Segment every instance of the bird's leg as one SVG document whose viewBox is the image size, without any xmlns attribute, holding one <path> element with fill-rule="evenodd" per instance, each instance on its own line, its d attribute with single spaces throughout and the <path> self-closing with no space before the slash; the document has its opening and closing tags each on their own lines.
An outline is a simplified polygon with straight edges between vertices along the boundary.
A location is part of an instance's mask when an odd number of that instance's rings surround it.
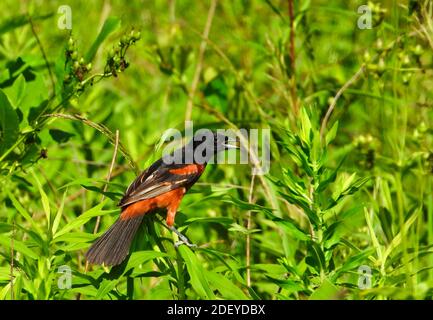
<svg viewBox="0 0 433 320">
<path fill-rule="evenodd" d="M 184 235 L 172 225 L 171 225 L 163 220 L 165 219 L 158 219 L 163 226 L 176 234 L 180 240 L 175 242 L 175 247 L 177 248 L 179 245 L 184 244 L 192 248 L 197 247 L 197 245 L 191 243 L 185 235 Z"/>
<path fill-rule="evenodd" d="M 173 201 L 167 209 L 167 215 L 166 222 L 168 226 L 169 229 L 175 233 L 176 233 L 180 240 L 175 243 L 175 245 L 176 249 L 179 245 L 184 244 L 188 246 L 189 247 L 198 247 L 195 245 L 190 243 L 190 242 L 186 236 L 185 236 L 181 233 L 174 227 L 174 223 L 176 212 L 182 198 L 180 197 L 176 200 L 178 201 Z M 183 190 L 184 194 L 185 190 Z"/>
<path fill-rule="evenodd" d="M 196 245 L 191 243 L 185 235 L 184 235 L 173 226 L 169 226 L 169 229 L 175 233 L 176 233 L 180 240 L 175 243 L 175 247 L 177 247 L 182 244 L 188 245 L 187 246 L 192 248 L 193 247 L 197 247 Z"/>
</svg>

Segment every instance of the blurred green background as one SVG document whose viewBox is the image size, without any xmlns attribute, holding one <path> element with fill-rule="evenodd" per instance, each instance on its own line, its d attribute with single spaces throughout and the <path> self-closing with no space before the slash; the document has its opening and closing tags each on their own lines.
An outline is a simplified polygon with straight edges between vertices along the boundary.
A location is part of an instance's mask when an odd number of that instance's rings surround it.
<svg viewBox="0 0 433 320">
<path fill-rule="evenodd" d="M 359 29 L 358 21 L 369 22 L 368 12 L 358 11 L 363 1 L 225 1 L 103 1 L 2 1 L 0 9 L 0 299 L 432 299 L 433 289 L 432 113 L 431 109 L 433 26 L 431 1 L 392 1 L 370 2 L 371 28 Z M 92 242 L 118 218 L 117 202 L 135 175 L 160 157 L 165 142 L 160 139 L 168 128 L 184 130 L 186 120 L 194 120 L 194 128 L 271 129 L 271 171 L 263 176 L 251 176 L 252 165 L 211 165 L 183 201 L 175 223 L 199 248 L 174 247 L 175 238 L 153 215 L 146 217 L 129 257 L 122 265 L 111 268 L 85 265 L 84 254 Z M 72 30 L 58 29 L 65 16 L 57 10 L 65 4 L 71 7 Z M 111 171 L 116 129 L 119 134 L 119 150 Z"/>
</svg>

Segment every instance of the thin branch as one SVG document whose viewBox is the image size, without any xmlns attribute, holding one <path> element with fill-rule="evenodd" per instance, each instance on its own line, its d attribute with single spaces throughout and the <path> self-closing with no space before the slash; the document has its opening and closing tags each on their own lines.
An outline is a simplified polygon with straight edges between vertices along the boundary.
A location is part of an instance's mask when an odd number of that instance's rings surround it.
<svg viewBox="0 0 433 320">
<path fill-rule="evenodd" d="M 107 180 L 103 190 L 104 193 L 107 191 L 109 182 L 111 178 L 117 155 L 118 150 L 119 138 L 119 130 L 116 130 L 116 137 L 114 151 L 111 163 L 107 177 Z M 101 216 L 98 216 L 96 222 L 93 233 L 96 234 L 98 231 L 100 224 L 100 222 Z M 102 194 L 101 202 L 103 202 L 105 198 L 105 194 Z"/>
<path fill-rule="evenodd" d="M 329 106 L 321 125 L 320 134 L 322 140 L 323 140 L 323 136 L 329 119 L 335 107 L 338 100 L 345 90 L 349 87 L 361 76 L 365 69 L 365 64 L 362 64 L 361 66 L 353 76 L 340 88 Z"/>
<path fill-rule="evenodd" d="M 433 40 L 429 32 L 426 28 L 424 24 L 420 21 L 418 17 L 415 17 L 416 20 L 419 26 L 420 30 L 415 30 L 421 37 L 421 38 L 425 37 L 431 48 L 433 49 Z M 430 19 L 426 19 L 431 33 L 432 31 L 433 33 L 433 28 L 430 23 Z M 425 8 L 424 7 L 423 14 L 425 10 Z M 429 14 L 425 13 L 426 16 Z"/>
<path fill-rule="evenodd" d="M 248 231 L 246 239 L 246 268 L 247 286 L 250 287 L 251 285 L 251 272 L 250 268 L 251 252 L 251 235 Z M 253 174 L 251 178 L 251 179 L 248 202 L 252 203 L 255 175 Z M 250 209 L 247 213 L 247 230 L 249 231 L 251 228 L 251 213 Z"/>
<path fill-rule="evenodd" d="M 52 86 L 53 92 L 55 89 L 55 83 L 53 74 L 48 60 L 44 49 L 40 40 L 35 29 L 32 18 L 31 17 L 29 13 L 28 16 L 29 23 L 31 27 L 32 32 L 37 42 L 42 55 L 45 62 L 46 67 L 48 71 L 50 79 Z"/>
<path fill-rule="evenodd" d="M 112 174 L 115 162 L 117 155 L 119 143 L 119 130 L 116 130 L 115 137 L 115 142 L 113 155 L 110 166 L 108 174 L 106 179 L 106 183 L 104 187 L 103 192 L 104 194 L 102 195 L 101 202 L 103 202 L 105 198 L 105 192 L 107 191 L 108 187 Z M 98 216 L 96 222 L 93 232 L 93 234 L 97 234 L 100 224 L 101 216 Z M 85 268 L 85 272 L 89 271 L 88 270 L 89 265 L 88 261 L 86 261 Z M 79 293 L 77 296 L 77 300 L 79 300 L 81 295 Z"/>
<path fill-rule="evenodd" d="M 54 195 L 57 195 L 57 190 L 55 186 L 54 186 L 52 182 L 46 174 L 44 168 L 43 170 L 43 166 L 38 167 L 39 171 L 47 183 L 51 191 Z"/>
<path fill-rule="evenodd" d="M 64 161 L 69 161 L 73 163 L 80 164 L 84 164 L 89 166 L 102 167 L 108 167 L 111 165 L 103 162 L 94 161 L 79 159 L 71 159 L 64 157 L 65 158 L 55 157 L 50 157 L 50 160 L 53 161 L 61 161 L 66 162 Z M 129 167 L 124 167 L 127 168 Z"/>
<path fill-rule="evenodd" d="M 291 72 L 292 74 L 290 87 L 293 109 L 295 115 L 298 114 L 297 96 L 296 89 L 296 79 L 295 72 L 296 68 L 295 39 L 295 28 L 294 23 L 295 19 L 294 10 L 294 0 L 288 0 L 288 10 L 290 21 L 290 52 Z"/>
<path fill-rule="evenodd" d="M 200 44 L 199 52 L 198 61 L 195 71 L 190 91 L 189 92 L 185 116 L 185 121 L 190 121 L 192 115 L 193 101 L 197 88 L 199 81 L 203 65 L 204 54 L 207 46 L 207 41 L 212 23 L 216 7 L 217 0 L 212 0 L 211 5 L 209 9 L 206 23 L 205 28 L 203 32 L 203 39 Z"/>
<path fill-rule="evenodd" d="M 250 190 L 248 189 L 250 188 L 239 185 L 233 184 L 220 184 L 212 183 L 200 182 L 196 182 L 195 185 L 200 186 L 210 186 L 224 188 L 237 189 L 241 189 Z"/>
<path fill-rule="evenodd" d="M 174 24 L 176 20 L 176 0 L 169 0 L 169 11 L 170 23 Z"/>
<path fill-rule="evenodd" d="M 14 246 L 15 228 L 15 220 L 13 220 L 12 228 L 11 245 L 11 253 L 10 272 L 10 280 L 11 300 L 14 300 L 14 273 L 13 275 L 14 267 Z"/>
<path fill-rule="evenodd" d="M 114 145 L 116 144 L 114 135 L 109 128 L 102 124 L 91 121 L 84 117 L 78 114 L 71 115 L 67 114 L 55 113 L 57 114 L 47 114 L 42 117 L 50 117 L 67 119 L 80 121 L 89 126 L 97 130 L 106 136 L 111 144 Z M 123 144 L 118 140 L 118 146 L 119 150 L 122 154 L 128 161 L 130 166 L 134 171 L 137 175 L 139 173 L 139 169 L 137 165 L 127 151 Z"/>
</svg>

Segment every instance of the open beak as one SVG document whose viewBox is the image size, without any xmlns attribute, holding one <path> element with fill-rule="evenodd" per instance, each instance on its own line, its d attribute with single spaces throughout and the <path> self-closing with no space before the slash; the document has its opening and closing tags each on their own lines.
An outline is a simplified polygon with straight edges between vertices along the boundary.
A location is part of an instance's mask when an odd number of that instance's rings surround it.
<svg viewBox="0 0 433 320">
<path fill-rule="evenodd" d="M 239 140 L 236 138 L 234 138 L 228 137 L 227 142 L 223 144 L 224 147 L 228 149 L 239 149 L 240 147 Z"/>
</svg>

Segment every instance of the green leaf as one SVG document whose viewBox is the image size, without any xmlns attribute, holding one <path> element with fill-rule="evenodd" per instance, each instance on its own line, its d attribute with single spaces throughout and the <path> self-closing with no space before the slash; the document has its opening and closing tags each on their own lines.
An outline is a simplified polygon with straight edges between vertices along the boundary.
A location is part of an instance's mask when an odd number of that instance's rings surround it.
<svg viewBox="0 0 433 320">
<path fill-rule="evenodd" d="M 20 215 L 21 214 L 31 225 L 31 226 L 41 234 L 42 234 L 42 230 L 39 226 L 33 219 L 30 215 L 24 208 L 21 204 L 12 193 L 8 190 L 7 189 L 7 194 L 13 205 Z"/>
<path fill-rule="evenodd" d="M 106 38 L 114 31 L 120 26 L 120 21 L 121 20 L 116 17 L 108 17 L 105 22 L 103 26 L 96 39 L 87 53 L 85 57 L 86 62 L 92 61 L 99 47 Z"/>
<path fill-rule="evenodd" d="M 8 32 L 25 25 L 29 23 L 28 15 L 26 14 L 21 14 L 23 15 L 18 15 L 4 20 L 0 25 L 0 36 L 3 34 Z M 52 14 L 54 13 L 49 13 L 49 14 L 33 16 L 32 19 L 33 21 L 40 20 L 44 20 L 54 15 Z"/>
<path fill-rule="evenodd" d="M 186 265 L 190 279 L 192 287 L 197 294 L 204 299 L 215 299 L 215 296 L 209 285 L 207 278 L 206 278 L 202 264 L 197 258 L 195 254 L 186 245 L 182 245 L 177 248 L 180 254 Z"/>
<path fill-rule="evenodd" d="M 312 138 L 311 140 L 312 128 L 311 122 L 307 111 L 305 107 L 304 106 L 301 110 L 300 116 L 301 126 L 301 130 L 299 134 L 302 140 L 309 146 L 311 146 Z"/>
<path fill-rule="evenodd" d="M 68 132 L 57 129 L 50 129 L 49 132 L 50 135 L 53 139 L 55 141 L 58 143 L 63 143 L 67 142 L 70 138 L 74 136 L 75 135 Z"/>
<path fill-rule="evenodd" d="M 379 210 L 378 216 L 382 229 L 383 230 L 385 235 L 388 242 L 388 243 L 392 241 L 393 237 L 392 224 L 393 218 L 391 213 L 388 209 L 384 207 L 380 207 Z"/>
<path fill-rule="evenodd" d="M 344 180 L 345 181 L 340 181 L 337 186 L 337 189 L 333 192 L 332 196 L 332 200 L 330 204 L 326 209 L 327 210 L 336 205 L 340 199 L 349 195 L 351 195 L 357 192 L 364 184 L 370 180 L 370 177 L 359 178 L 355 180 L 356 176 L 356 172 L 354 172 L 354 173 Z"/>
<path fill-rule="evenodd" d="M 328 300 L 337 299 L 340 292 L 338 288 L 327 279 L 325 279 L 322 283 L 320 287 L 313 292 L 309 299 L 312 300 Z"/>
<path fill-rule="evenodd" d="M 9 282 L 1 289 L 0 294 L 0 300 L 5 300 L 7 295 L 9 294 L 7 293 L 11 294 L 9 293 L 11 286 L 11 282 Z"/>
<path fill-rule="evenodd" d="M 268 276 L 266 276 L 266 278 L 280 287 L 291 292 L 298 292 L 304 290 L 304 289 L 303 285 L 301 281 L 297 281 L 290 279 L 278 279 Z"/>
<path fill-rule="evenodd" d="M 326 249 L 330 248 L 339 242 L 341 235 L 343 232 L 343 227 L 342 229 L 343 224 L 341 220 L 337 220 L 331 224 L 327 227 L 323 234 L 323 240 L 324 246 Z"/>
<path fill-rule="evenodd" d="M 101 216 L 118 211 L 116 210 L 109 210 L 103 211 L 102 209 L 108 200 L 109 199 L 105 199 L 104 201 L 82 214 L 73 221 L 67 224 L 67 225 L 54 235 L 54 239 L 66 233 L 75 228 L 79 228 L 80 227 L 86 223 L 92 218 L 97 216 Z"/>
<path fill-rule="evenodd" d="M 49 101 L 48 100 L 44 100 L 36 106 L 31 107 L 28 114 L 27 120 L 30 125 L 34 125 L 35 120 L 37 120 L 40 115 L 47 109 Z"/>
<path fill-rule="evenodd" d="M 352 183 L 356 177 L 357 173 L 355 172 L 342 182 L 342 188 L 341 186 L 342 193 L 347 190 L 351 187 Z"/>
<path fill-rule="evenodd" d="M 336 121 L 332 127 L 326 135 L 325 142 L 326 140 L 326 145 L 328 145 L 335 139 L 338 129 L 338 121 Z"/>
<path fill-rule="evenodd" d="M 336 270 L 334 278 L 337 279 L 340 275 L 342 273 L 347 272 L 359 267 L 370 255 L 374 253 L 374 249 L 372 248 L 363 251 L 350 257 L 338 270 Z"/>
<path fill-rule="evenodd" d="M 346 189 L 345 195 L 353 194 L 354 193 L 360 189 L 363 185 L 371 179 L 370 177 L 363 177 L 365 178 L 360 178 L 355 181 L 355 182 L 351 184 L 350 188 L 347 191 Z"/>
<path fill-rule="evenodd" d="M 96 192 L 102 194 L 108 198 L 109 198 L 112 200 L 117 200 L 122 197 L 123 193 L 117 192 L 111 192 L 103 191 L 103 189 L 95 186 L 91 186 L 83 184 L 81 184 L 82 187 L 90 191 Z"/>
<path fill-rule="evenodd" d="M 15 80 L 12 86 L 8 87 L 3 90 L 4 92 L 7 96 L 12 106 L 16 109 L 20 107 L 23 98 L 25 93 L 26 85 L 25 77 L 24 76 L 22 72 Z"/>
<path fill-rule="evenodd" d="M 72 181 L 58 188 L 59 190 L 73 186 L 80 185 L 84 187 L 83 185 L 88 185 L 94 183 L 106 184 L 107 183 L 106 180 L 93 178 L 78 178 L 78 176 L 75 180 L 74 177 L 70 176 L 69 179 L 73 180 Z M 116 186 L 120 186 L 121 188 L 125 188 L 124 187 L 123 185 L 119 185 L 112 182 L 110 182 L 109 185 L 111 186 L 115 185 Z"/>
<path fill-rule="evenodd" d="M 211 81 L 207 84 L 203 91 L 206 99 L 210 105 L 218 109 L 224 113 L 227 111 L 228 105 L 228 99 L 227 95 L 228 89 L 223 77 L 222 76 L 218 76 Z"/>
<path fill-rule="evenodd" d="M 37 176 L 32 169 L 31 172 L 36 182 L 39 192 L 41 196 L 41 199 L 44 211 L 46 216 L 48 228 L 49 230 L 51 227 L 51 212 L 50 208 L 49 199 L 47 195 L 43 189 L 42 185 L 39 180 Z"/>
<path fill-rule="evenodd" d="M 318 188 L 316 190 L 317 193 L 319 193 L 326 189 L 328 185 L 334 182 L 341 167 L 345 159 L 344 157 L 340 162 L 335 169 L 330 172 L 330 170 L 326 170 L 324 175 L 319 178 L 321 178 L 320 181 Z"/>
<path fill-rule="evenodd" d="M 235 221 L 231 218 L 225 217 L 194 217 L 196 218 L 191 218 L 185 221 L 184 224 L 185 225 L 191 224 L 194 223 L 218 223 L 226 226 L 231 224 Z"/>
<path fill-rule="evenodd" d="M 311 266 L 315 268 L 315 270 L 319 273 L 324 270 L 326 269 L 326 260 L 323 252 L 320 246 L 316 242 L 310 241 L 308 244 L 308 249 L 309 255 L 306 259 L 307 263 Z"/>
<path fill-rule="evenodd" d="M 212 271 L 206 271 L 206 277 L 214 288 L 219 291 L 224 299 L 235 300 L 245 300 L 249 299 L 242 290 L 238 287 L 231 281 L 224 276 L 216 272 Z"/>
<path fill-rule="evenodd" d="M 19 129 L 19 120 L 17 114 L 13 108 L 4 92 L 0 89 L 0 155 L 6 151 L 14 144 L 18 137 Z"/>
<path fill-rule="evenodd" d="M 101 299 L 104 297 L 111 291 L 115 288 L 118 283 L 120 279 L 110 280 L 104 279 L 99 287 L 98 291 L 95 297 L 95 299 Z"/>
<path fill-rule="evenodd" d="M 10 273 L 11 272 L 10 267 L 0 267 L 0 281 L 9 281 L 11 276 Z"/>
<path fill-rule="evenodd" d="M 97 236 L 93 234 L 89 233 L 81 232 L 69 232 L 67 233 L 59 236 L 55 238 L 52 242 L 53 243 L 63 242 L 70 243 L 78 244 L 79 243 L 86 243 L 94 240 Z"/>
<path fill-rule="evenodd" d="M 302 241 L 306 241 L 311 240 L 311 236 L 306 233 L 300 229 L 301 228 L 296 225 L 296 222 L 288 219 L 282 219 L 275 216 L 271 217 L 272 221 L 273 221 L 285 231 L 289 236 L 297 239 Z"/>
<path fill-rule="evenodd" d="M 63 50 L 60 50 L 59 53 L 55 59 L 55 62 L 53 70 L 54 70 L 54 74 L 56 78 L 55 85 L 55 91 L 56 95 L 59 100 L 59 101 L 63 100 L 64 95 L 67 94 L 68 88 L 64 88 L 64 79 L 65 75 L 68 71 L 66 67 L 65 69 L 67 57 L 65 53 L 67 49 L 67 42 L 65 41 L 63 45 Z"/>
<path fill-rule="evenodd" d="M 52 227 L 52 234 L 55 234 L 57 231 L 63 212 L 64 205 L 66 196 L 67 190 L 66 190 L 63 195 L 62 200 L 59 207 L 56 215 L 53 222 Z"/>
<path fill-rule="evenodd" d="M 311 178 L 314 174 L 312 167 L 309 161 L 309 149 L 302 146 L 303 144 L 300 138 L 288 132 L 288 140 L 280 143 L 288 152 L 293 161 L 300 167 L 302 167 Z"/>
<path fill-rule="evenodd" d="M 286 273 L 286 271 L 285 267 L 279 264 L 271 264 L 265 263 L 263 264 L 254 264 L 250 266 L 251 270 L 259 270 L 268 274 L 278 275 L 282 275 Z"/>
<path fill-rule="evenodd" d="M 259 205 L 240 200 L 240 199 L 231 196 L 230 199 L 225 199 L 222 201 L 229 203 L 235 204 L 236 205 L 242 209 L 255 212 L 271 212 L 274 210 L 270 208 L 269 208 Z"/>
<path fill-rule="evenodd" d="M 13 245 L 14 251 L 18 252 L 30 258 L 35 260 L 39 258 L 38 254 L 33 250 L 27 247 L 23 242 L 16 239 L 13 240 Z M 3 247 L 8 249 L 9 251 L 11 248 L 11 238 L 8 236 L 0 235 L 0 243 Z"/>
<path fill-rule="evenodd" d="M 150 251 L 141 251 L 133 252 L 130 257 L 124 270 L 123 274 L 127 273 L 130 270 L 150 260 L 157 258 L 170 256 L 168 254 L 161 252 L 156 251 L 152 251 L 148 250 Z"/>
<path fill-rule="evenodd" d="M 422 209 L 418 208 L 415 209 L 415 210 L 410 216 L 406 217 L 406 220 L 397 235 L 395 236 L 387 247 L 383 256 L 384 262 L 394 249 L 398 248 L 403 240 L 403 234 L 407 234 L 408 231 L 411 225 L 416 221 L 420 214 L 422 214 Z"/>
<path fill-rule="evenodd" d="M 239 232 L 245 235 L 250 234 L 252 234 L 260 231 L 260 229 L 248 229 L 245 227 L 237 223 L 232 223 L 228 229 L 228 231 L 235 232 Z"/>
<path fill-rule="evenodd" d="M 288 194 L 278 191 L 279 194 L 283 197 L 290 203 L 294 204 L 302 208 L 307 216 L 308 216 L 309 220 L 314 226 L 318 226 L 320 223 L 320 219 L 316 212 L 310 208 L 310 203 L 303 197 L 295 195 L 296 194 L 288 193 Z"/>
<path fill-rule="evenodd" d="M 0 234 L 5 233 L 6 233 L 10 232 L 13 228 L 13 226 L 11 224 L 0 222 Z"/>
</svg>

